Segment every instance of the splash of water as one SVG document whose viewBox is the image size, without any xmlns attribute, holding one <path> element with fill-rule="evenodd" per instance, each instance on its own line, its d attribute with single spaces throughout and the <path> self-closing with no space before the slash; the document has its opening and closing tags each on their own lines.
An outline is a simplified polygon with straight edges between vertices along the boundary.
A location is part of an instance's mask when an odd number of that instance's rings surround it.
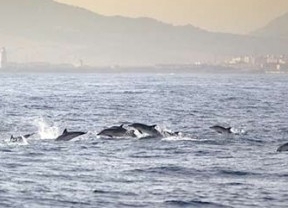
<svg viewBox="0 0 288 208">
<path fill-rule="evenodd" d="M 163 137 L 162 140 L 171 141 L 195 141 L 193 140 L 197 141 L 198 139 L 198 138 L 194 136 L 192 137 L 189 135 L 183 135 L 183 133 L 181 132 L 175 132 L 170 129 L 166 127 L 164 127 L 156 126 L 158 127 L 157 130 L 161 133 Z"/>
<path fill-rule="evenodd" d="M 27 140 L 24 136 L 21 136 L 21 140 L 13 141 L 9 140 L 11 139 L 6 139 L 5 141 L 7 145 L 12 146 L 24 146 L 29 145 L 28 141 Z"/>
<path fill-rule="evenodd" d="M 247 134 L 247 131 L 243 129 L 238 128 L 240 129 L 237 128 L 233 128 L 235 127 L 231 128 L 231 132 L 236 135 L 243 135 Z"/>
<path fill-rule="evenodd" d="M 58 137 L 59 135 L 59 128 L 53 124 L 51 125 L 49 125 L 48 121 L 42 118 L 35 120 L 35 123 L 38 128 L 38 134 L 40 137 L 40 139 L 54 139 Z"/>
<path fill-rule="evenodd" d="M 140 133 L 139 131 L 135 129 L 134 131 L 134 135 L 135 134 L 137 138 L 142 138 L 150 135 L 144 133 Z"/>
<path fill-rule="evenodd" d="M 199 141 L 199 139 L 195 137 L 194 139 L 194 137 L 190 137 L 186 136 L 185 137 L 181 136 L 173 136 L 169 137 L 165 137 L 160 140 L 169 141 Z"/>
<path fill-rule="evenodd" d="M 20 143 L 20 145 L 28 145 L 29 144 L 27 140 L 24 136 L 21 136 L 22 140 Z"/>
</svg>

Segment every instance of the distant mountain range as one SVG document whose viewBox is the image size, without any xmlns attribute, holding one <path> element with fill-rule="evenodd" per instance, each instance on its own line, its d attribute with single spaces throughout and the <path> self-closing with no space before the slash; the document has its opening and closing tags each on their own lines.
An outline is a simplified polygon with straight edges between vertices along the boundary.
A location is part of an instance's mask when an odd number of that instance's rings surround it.
<svg viewBox="0 0 288 208">
<path fill-rule="evenodd" d="M 257 30 L 251 34 L 254 35 L 264 37 L 280 38 L 287 39 L 288 39 L 288 13 L 287 13 L 283 15 L 270 22 L 269 24 L 262 28 Z"/>
<path fill-rule="evenodd" d="M 117 16 L 111 17 L 99 15 L 84 9 L 58 3 L 51 0 L 0 0 L 0 46 L 6 46 L 9 61 L 26 62 L 39 61 L 54 63 L 77 63 L 81 58 L 86 64 L 95 65 L 134 65 L 191 63 L 195 61 L 212 60 L 233 55 L 256 54 L 265 54 L 269 53 L 278 54 L 288 53 L 288 41 L 281 39 L 277 36 L 269 37 L 260 31 L 248 36 L 209 32 L 189 25 L 183 26 L 175 26 L 167 24 L 148 18 L 129 18 Z"/>
</svg>

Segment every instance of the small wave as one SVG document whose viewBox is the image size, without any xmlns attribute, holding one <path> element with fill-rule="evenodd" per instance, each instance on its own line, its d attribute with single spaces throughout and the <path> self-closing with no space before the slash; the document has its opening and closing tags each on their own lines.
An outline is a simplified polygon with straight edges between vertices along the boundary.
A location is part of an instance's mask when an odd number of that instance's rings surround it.
<svg viewBox="0 0 288 208">
<path fill-rule="evenodd" d="M 243 184 L 244 183 L 231 182 L 229 183 L 225 183 L 225 185 L 232 186 L 242 186 Z"/>
<path fill-rule="evenodd" d="M 249 138 L 245 139 L 246 141 L 256 143 L 260 143 L 258 144 L 263 143 L 265 142 L 262 140 L 256 139 L 252 139 Z"/>
<path fill-rule="evenodd" d="M 129 157 L 134 158 L 161 158 L 164 157 L 160 154 L 152 154 L 149 152 L 138 152 L 136 153 L 130 154 Z"/>
<path fill-rule="evenodd" d="M 41 152 L 30 152 L 25 155 L 28 156 L 31 157 L 29 156 L 35 157 L 44 156 L 45 154 Z"/>
<path fill-rule="evenodd" d="M 218 207 L 225 208 L 229 206 L 227 206 L 212 202 L 209 202 L 197 200 L 183 201 L 185 200 L 168 200 L 164 202 L 165 204 L 174 206 L 189 207 L 207 207 Z"/>
<path fill-rule="evenodd" d="M 14 169 L 20 167 L 26 167 L 27 165 L 23 163 L 7 163 L 3 165 L 3 167 L 11 169 Z"/>
<path fill-rule="evenodd" d="M 116 195 L 131 196 L 137 196 L 137 194 L 132 192 L 115 191 L 110 191 L 100 190 L 97 189 L 93 191 L 93 193 L 98 194 L 111 194 Z"/>
<path fill-rule="evenodd" d="M 212 154 L 210 153 L 212 152 L 203 150 L 199 150 L 194 153 L 196 156 L 206 156 Z"/>
<path fill-rule="evenodd" d="M 7 153 L 14 152 L 12 150 L 8 149 L 0 149 L 0 152 L 4 152 Z M 3 144 L 3 146 L 4 146 L 4 145 Z M 5 146 L 6 146 L 6 145 L 5 144 Z"/>
<path fill-rule="evenodd" d="M 236 171 L 232 170 L 221 170 L 220 173 L 221 174 L 235 176 L 250 176 L 259 175 L 256 173 L 248 172 L 244 171 L 240 171 L 234 170 Z"/>
<path fill-rule="evenodd" d="M 146 207 L 148 206 L 144 203 L 146 202 L 136 202 L 141 204 L 137 204 L 134 202 L 120 202 L 119 205 L 119 207 L 134 207 L 132 208 L 141 207 Z"/>
<path fill-rule="evenodd" d="M 176 174 L 179 176 L 180 174 L 184 176 L 187 176 L 194 175 L 200 171 L 195 169 L 189 168 L 187 168 L 179 166 L 163 166 L 159 167 L 154 167 L 143 169 L 134 169 L 129 172 L 142 173 L 154 173 L 159 174 L 172 175 Z"/>
</svg>

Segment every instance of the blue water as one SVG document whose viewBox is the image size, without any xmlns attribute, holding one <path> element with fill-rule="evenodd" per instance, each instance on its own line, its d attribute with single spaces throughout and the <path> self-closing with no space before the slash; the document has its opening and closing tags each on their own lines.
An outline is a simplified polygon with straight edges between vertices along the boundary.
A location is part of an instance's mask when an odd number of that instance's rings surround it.
<svg viewBox="0 0 288 208">
<path fill-rule="evenodd" d="M 287 207 L 288 199 L 288 153 L 275 153 L 278 146 L 288 141 L 288 94 L 288 75 L 207 75 L 183 74 L 179 75 L 167 74 L 10 74 L 0 74 L 0 207 L 153 207 Z M 150 124 L 157 124 L 163 128 L 182 132 L 184 137 L 145 140 L 141 139 L 107 139 L 98 137 L 96 133 L 107 127 L 120 124 L 123 122 L 140 122 Z M 88 134 L 68 142 L 57 142 L 52 140 L 65 129 L 87 131 Z M 208 127 L 216 124 L 231 125 L 235 130 L 246 133 L 227 137 L 219 135 Z M 25 143 L 9 143 L 11 133 L 16 136 L 34 132 L 38 133 Z"/>
</svg>

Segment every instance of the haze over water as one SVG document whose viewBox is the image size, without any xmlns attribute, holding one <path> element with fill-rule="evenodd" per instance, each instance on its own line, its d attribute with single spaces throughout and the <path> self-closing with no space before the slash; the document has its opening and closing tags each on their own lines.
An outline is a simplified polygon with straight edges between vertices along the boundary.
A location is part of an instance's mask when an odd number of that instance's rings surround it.
<svg viewBox="0 0 288 208">
<path fill-rule="evenodd" d="M 196 207 L 287 207 L 287 153 L 276 153 L 277 147 L 287 141 L 287 76 L 273 75 L 244 75 L 148 74 L 0 74 L 0 114 L 1 118 L 0 145 L 0 207 Z M 157 124 L 164 128 L 182 132 L 184 137 L 142 140 L 136 139 L 107 139 L 98 137 L 97 133 L 106 127 L 120 124 L 124 122 L 141 122 L 149 124 Z M 79 131 L 88 131 L 87 135 L 68 142 L 57 142 L 52 140 L 65 129 Z M 229 138 L 219 135 L 208 127 L 216 124 L 231 125 L 236 131 L 247 132 Z M 27 139 L 27 143 L 9 143 L 10 134 L 19 135 L 37 132 L 33 138 Z"/>
</svg>

